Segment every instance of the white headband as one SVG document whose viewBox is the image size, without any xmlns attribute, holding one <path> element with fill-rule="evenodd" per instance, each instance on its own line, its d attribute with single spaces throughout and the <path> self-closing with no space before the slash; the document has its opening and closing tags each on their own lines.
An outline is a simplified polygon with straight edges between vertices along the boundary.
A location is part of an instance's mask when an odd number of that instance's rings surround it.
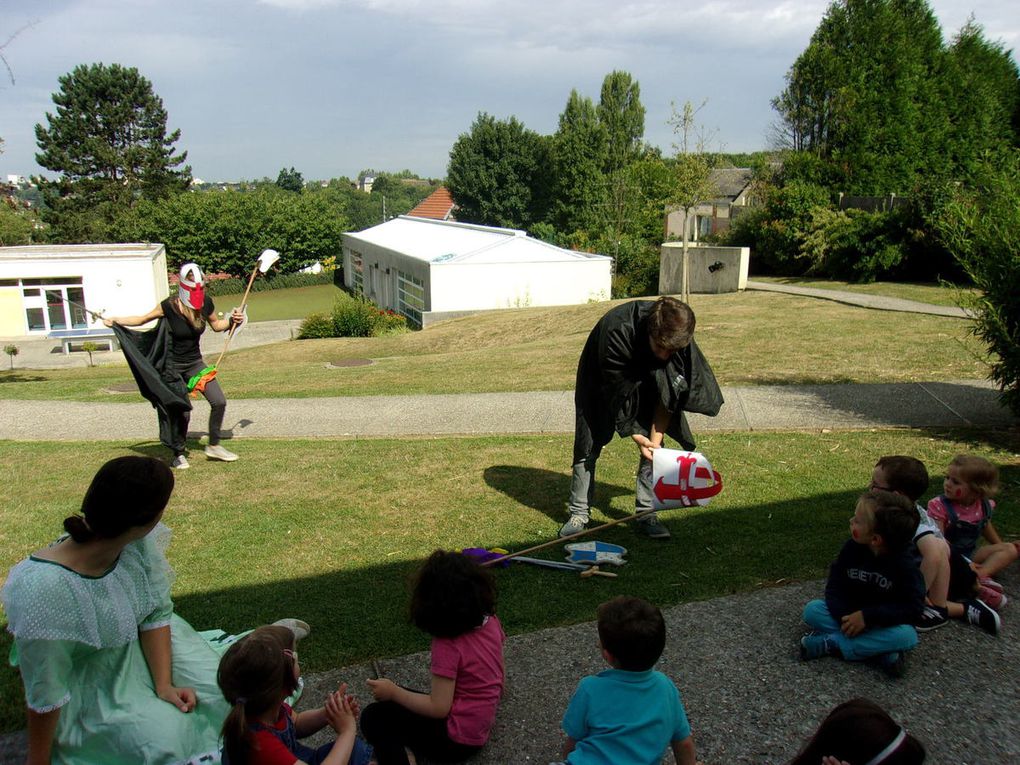
<svg viewBox="0 0 1020 765">
<path fill-rule="evenodd" d="M 896 751 L 905 739 L 906 734 L 904 729 L 900 728 L 898 734 L 886 748 L 881 751 L 864 765 L 878 765 L 883 762 Z"/>
</svg>

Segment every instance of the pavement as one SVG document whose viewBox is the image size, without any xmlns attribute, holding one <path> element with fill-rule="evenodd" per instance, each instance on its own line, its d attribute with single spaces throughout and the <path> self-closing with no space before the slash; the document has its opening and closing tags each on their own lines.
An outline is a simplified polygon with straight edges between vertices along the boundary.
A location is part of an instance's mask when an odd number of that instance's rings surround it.
<svg viewBox="0 0 1020 765">
<path fill-rule="evenodd" d="M 699 759 L 708 765 L 788 762 L 832 706 L 858 695 L 874 699 L 928 746 L 928 763 L 986 764 L 1020 762 L 1020 675 L 1012 671 L 1020 662 L 1020 632 L 1009 625 L 1012 614 L 1006 609 L 1003 629 L 996 638 L 958 621 L 922 637 L 903 679 L 891 680 L 873 667 L 830 659 L 799 662 L 796 649 L 803 603 L 822 594 L 823 581 L 791 582 L 763 582 L 756 591 L 666 608 L 668 643 L 658 667 L 677 682 L 693 727 Z M 234 439 L 496 433 L 568 433 L 573 431 L 571 392 L 341 398 L 230 400 L 225 423 Z M 692 417 L 694 432 L 929 427 L 1000 428 L 1019 424 L 998 403 L 995 388 L 983 381 L 865 385 L 725 387 L 726 403 L 718 418 Z M 507 689 L 489 745 L 472 761 L 480 765 L 551 762 L 559 756 L 561 716 L 580 678 L 603 669 L 593 622 L 509 637 L 506 646 Z M 0 400 L 0 439 L 153 439 L 154 419 L 150 405 Z M 364 700 L 370 699 L 364 680 L 372 675 L 367 664 L 307 676 L 304 704 L 315 704 L 342 679 Z M 402 685 L 428 687 L 428 656 L 421 653 L 382 660 L 384 673 Z M 0 737 L 0 763 L 17 762 L 24 758 L 24 733 Z M 678 533 L 662 547 L 663 555 L 697 555 Z M 1000 575 L 1007 592 L 1020 598 L 1020 566 Z M 204 401 L 199 401 L 192 419 L 196 427 L 205 422 Z M 873 297 L 846 294 L 857 306 Z M 293 329 L 280 326 L 272 330 L 285 336 Z M 880 310 L 904 309 L 870 305 Z"/>
</svg>

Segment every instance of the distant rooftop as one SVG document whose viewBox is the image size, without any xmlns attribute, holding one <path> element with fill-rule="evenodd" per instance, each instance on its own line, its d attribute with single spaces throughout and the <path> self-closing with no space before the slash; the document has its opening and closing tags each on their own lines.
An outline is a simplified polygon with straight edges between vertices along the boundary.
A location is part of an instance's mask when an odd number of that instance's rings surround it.
<svg viewBox="0 0 1020 765">
<path fill-rule="evenodd" d="M 444 221 L 453 220 L 454 201 L 448 189 L 441 186 L 407 214 L 411 217 L 425 218 Z"/>
</svg>

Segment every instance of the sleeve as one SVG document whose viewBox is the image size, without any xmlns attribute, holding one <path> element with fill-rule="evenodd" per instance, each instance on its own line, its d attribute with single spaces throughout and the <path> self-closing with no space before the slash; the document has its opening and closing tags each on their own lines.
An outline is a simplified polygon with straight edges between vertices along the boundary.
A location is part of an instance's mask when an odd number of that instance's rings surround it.
<svg viewBox="0 0 1020 765">
<path fill-rule="evenodd" d="M 441 677 L 456 680 L 460 664 L 460 653 L 454 644 L 454 640 L 446 638 L 436 638 L 432 640 L 431 657 L 431 674 Z"/>
<path fill-rule="evenodd" d="M 835 561 L 831 564 L 825 588 L 825 599 L 826 605 L 832 617 L 838 621 L 841 617 L 857 610 L 852 607 L 849 590 L 844 573 L 848 563 L 849 551 L 848 544 L 856 544 L 851 541 L 844 545 Z"/>
<path fill-rule="evenodd" d="M 203 315 L 208 319 L 214 315 L 215 311 L 215 306 L 214 302 L 210 296 L 206 295 L 205 298 L 202 311 Z"/>
<path fill-rule="evenodd" d="M 148 595 L 153 603 L 153 608 L 142 620 L 139 625 L 139 631 L 151 630 L 169 625 L 173 614 L 173 604 L 170 593 L 174 575 L 165 554 L 171 535 L 169 528 L 160 523 L 145 537 L 137 543 L 147 577 L 149 591 Z"/>
<path fill-rule="evenodd" d="M 260 729 L 253 733 L 253 742 L 258 751 L 257 762 L 261 765 L 293 765 L 298 761 L 298 757 L 286 747 L 280 739 L 269 731 Z"/>
<path fill-rule="evenodd" d="M 591 678 L 584 678 L 579 684 L 565 712 L 562 724 L 562 728 L 565 734 L 575 741 L 583 740 L 590 734 L 587 722 L 588 712 L 588 688 Z"/>
<path fill-rule="evenodd" d="M 598 358 L 600 373 L 601 398 L 606 404 L 615 424 L 615 429 L 620 436 L 625 437 L 645 431 L 637 421 L 638 409 L 635 393 L 638 381 L 634 377 L 633 363 L 637 338 L 634 322 L 622 322 L 606 319 L 613 318 L 607 315 L 600 333 L 598 347 Z"/>
<path fill-rule="evenodd" d="M 71 696 L 70 683 L 73 674 L 75 643 L 67 640 L 16 640 L 12 654 L 12 663 L 16 663 L 19 668 L 24 687 L 27 706 L 36 713 L 43 714 L 59 709 L 69 701 Z"/>
<path fill-rule="evenodd" d="M 943 534 L 944 534 L 949 523 L 948 513 L 945 506 L 940 497 L 935 497 L 928 502 L 927 509 L 928 516 L 936 525 Z"/>
<path fill-rule="evenodd" d="M 682 741 L 690 737 L 691 733 L 691 729 L 679 691 L 672 682 L 667 679 L 675 699 L 675 703 L 677 712 L 675 716 L 675 725 L 671 739 L 671 741 Z"/>
</svg>

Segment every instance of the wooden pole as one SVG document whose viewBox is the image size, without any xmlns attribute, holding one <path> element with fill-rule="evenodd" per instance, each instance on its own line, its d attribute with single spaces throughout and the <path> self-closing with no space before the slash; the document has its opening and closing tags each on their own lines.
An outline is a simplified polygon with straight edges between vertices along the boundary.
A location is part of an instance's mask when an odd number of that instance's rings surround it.
<svg viewBox="0 0 1020 765">
<path fill-rule="evenodd" d="M 232 324 L 222 349 L 213 367 L 218 369 L 221 360 L 226 352 L 238 325 Z M 259 264 L 257 263 L 252 273 L 243 296 L 240 308 L 243 311 L 254 281 L 259 270 Z"/>
</svg>

